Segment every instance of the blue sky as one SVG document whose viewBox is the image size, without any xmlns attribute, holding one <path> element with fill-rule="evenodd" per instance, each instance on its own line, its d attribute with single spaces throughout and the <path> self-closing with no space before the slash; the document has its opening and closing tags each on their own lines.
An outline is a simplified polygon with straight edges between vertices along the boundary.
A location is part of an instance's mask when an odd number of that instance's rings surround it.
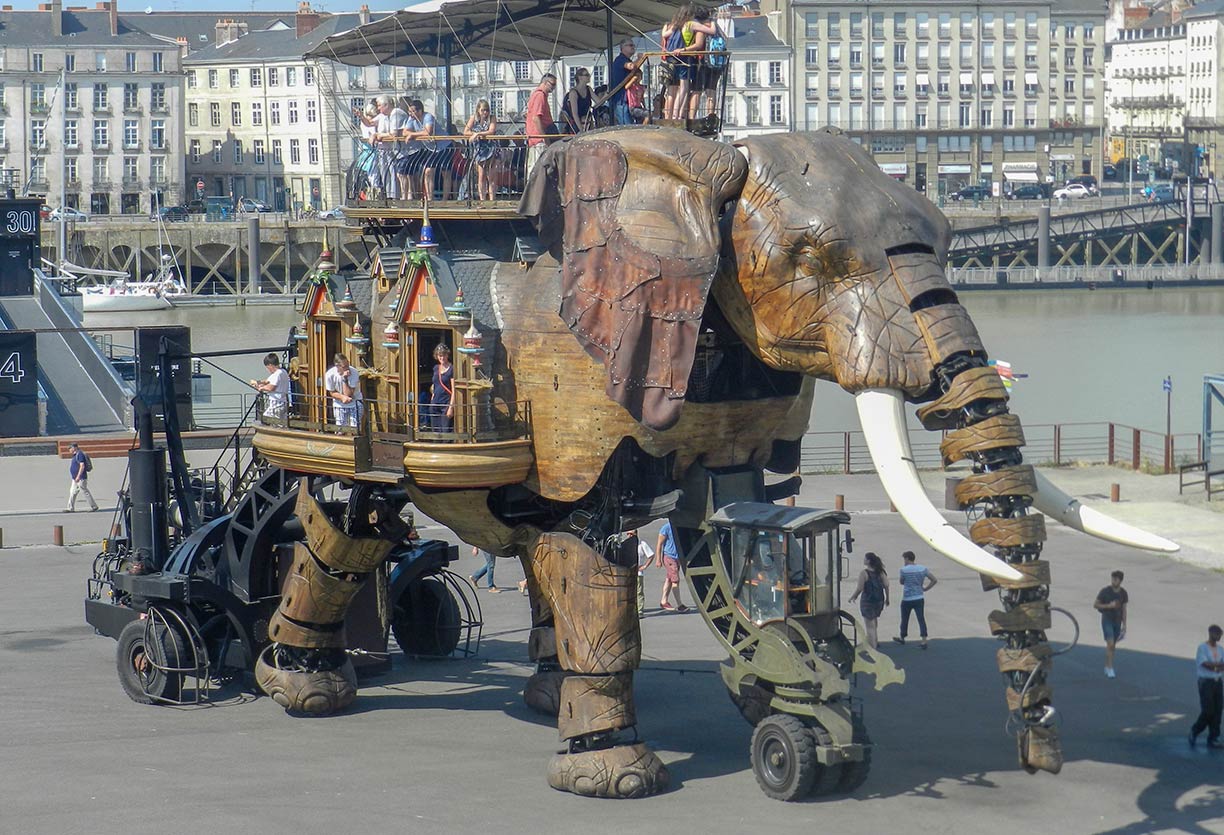
<svg viewBox="0 0 1224 835">
<path fill-rule="evenodd" d="M 295 0 L 207 0 L 119 0 L 120 13 L 136 14 L 149 7 L 156 11 L 225 11 L 294 12 L 298 6 Z M 382 0 L 312 0 L 312 6 L 318 10 L 334 12 L 357 11 L 364 1 L 373 11 L 389 11 L 413 5 L 413 0 Z M 42 0 L 7 0 L 16 9 L 36 9 Z M 96 0 L 64 0 L 64 6 L 86 6 L 92 9 L 96 4 Z"/>
</svg>

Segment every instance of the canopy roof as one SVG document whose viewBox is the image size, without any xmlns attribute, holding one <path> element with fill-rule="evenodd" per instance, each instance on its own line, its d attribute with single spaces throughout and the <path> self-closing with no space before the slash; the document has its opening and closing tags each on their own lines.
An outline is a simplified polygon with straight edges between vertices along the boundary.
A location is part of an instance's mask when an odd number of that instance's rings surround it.
<svg viewBox="0 0 1224 835">
<path fill-rule="evenodd" d="M 610 10 L 613 42 L 658 30 L 675 12 L 681 0 L 452 0 L 448 2 L 430 0 L 393 15 L 327 38 L 307 54 L 307 58 L 327 58 L 353 67 L 386 64 L 414 67 L 430 67 L 490 60 L 543 60 L 606 50 Z"/>
</svg>

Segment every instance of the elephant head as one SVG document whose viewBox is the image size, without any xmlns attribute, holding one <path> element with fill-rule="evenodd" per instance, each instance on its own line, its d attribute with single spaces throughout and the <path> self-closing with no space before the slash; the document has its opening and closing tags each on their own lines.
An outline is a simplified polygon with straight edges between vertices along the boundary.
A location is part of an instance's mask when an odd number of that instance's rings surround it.
<svg viewBox="0 0 1224 835">
<path fill-rule="evenodd" d="M 887 493 L 912 528 L 936 550 L 979 572 L 1014 583 L 1021 572 L 959 534 L 929 502 L 912 462 L 903 411 L 905 401 L 924 404 L 918 415 L 928 429 L 952 430 L 942 447 L 947 463 L 970 457 L 977 472 L 961 492 L 964 507 L 990 502 L 972 533 L 979 543 L 1032 555 L 1045 537 L 1041 517 L 1027 515 L 1028 503 L 1072 526 L 1110 540 L 1154 550 L 1176 551 L 1176 544 L 1091 512 L 1021 462 L 1022 429 L 1006 407 L 1007 393 L 992 370 L 976 328 L 944 276 L 950 224 L 927 199 L 882 173 L 862 147 L 835 132 L 772 134 L 729 145 L 664 128 L 600 131 L 552 147 L 534 171 L 520 211 L 533 218 L 562 268 L 561 316 L 589 353 L 607 367 L 606 393 L 650 429 L 664 430 L 675 422 L 683 405 L 699 329 L 710 296 L 737 335 L 766 366 L 833 381 L 856 396 L 868 445 Z"/>
</svg>

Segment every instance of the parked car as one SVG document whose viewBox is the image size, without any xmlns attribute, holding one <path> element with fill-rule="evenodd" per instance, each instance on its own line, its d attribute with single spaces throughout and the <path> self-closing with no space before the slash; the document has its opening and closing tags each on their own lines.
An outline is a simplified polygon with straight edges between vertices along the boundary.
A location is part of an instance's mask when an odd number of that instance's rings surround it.
<svg viewBox="0 0 1224 835">
<path fill-rule="evenodd" d="M 1046 196 L 1046 190 L 1039 184 L 1032 183 L 1022 185 L 1015 188 L 1006 194 L 1007 199 L 1044 199 Z"/>
<path fill-rule="evenodd" d="M 1091 194 L 1095 195 L 1099 193 L 1097 177 L 1091 175 L 1079 175 L 1068 180 L 1066 185 L 1079 184 L 1083 185 L 1088 189 Z"/>
<path fill-rule="evenodd" d="M 238 202 L 238 211 L 246 213 L 271 212 L 272 210 L 270 206 L 262 201 L 253 198 L 243 197 Z"/>
<path fill-rule="evenodd" d="M 991 188 L 981 185 L 970 185 L 962 188 L 951 195 L 950 200 L 958 201 L 988 200 L 991 196 Z"/>
<path fill-rule="evenodd" d="M 191 214 L 205 214 L 205 202 L 201 199 L 190 200 L 186 205 L 187 211 Z"/>
<path fill-rule="evenodd" d="M 1119 169 L 1112 164 L 1107 163 L 1103 167 L 1103 172 L 1102 176 L 1104 180 L 1113 181 L 1118 179 L 1119 173 Z"/>
<path fill-rule="evenodd" d="M 48 220 L 50 214 L 51 208 L 46 204 L 44 203 L 39 205 L 39 214 L 41 220 Z"/>
<path fill-rule="evenodd" d="M 1092 196 L 1092 193 L 1087 186 L 1080 183 L 1072 183 L 1054 191 L 1053 196 L 1056 200 L 1077 199 L 1083 199 Z"/>
<path fill-rule="evenodd" d="M 187 206 L 183 205 L 162 207 L 157 212 L 151 215 L 150 219 L 155 221 L 160 218 L 163 222 L 184 222 L 189 219 L 190 213 Z"/>
<path fill-rule="evenodd" d="M 62 207 L 51 210 L 48 216 L 48 220 L 55 221 L 64 220 L 78 222 L 88 221 L 89 217 L 84 211 L 70 207 Z"/>
<path fill-rule="evenodd" d="M 329 220 L 333 219 L 338 220 L 344 220 L 346 216 L 343 207 L 337 207 L 330 209 L 321 211 L 317 214 L 319 219 Z"/>
<path fill-rule="evenodd" d="M 1169 184 L 1160 184 L 1153 187 L 1152 193 L 1150 197 L 1151 202 L 1171 202 L 1177 199 L 1177 195 L 1173 186 Z"/>
</svg>

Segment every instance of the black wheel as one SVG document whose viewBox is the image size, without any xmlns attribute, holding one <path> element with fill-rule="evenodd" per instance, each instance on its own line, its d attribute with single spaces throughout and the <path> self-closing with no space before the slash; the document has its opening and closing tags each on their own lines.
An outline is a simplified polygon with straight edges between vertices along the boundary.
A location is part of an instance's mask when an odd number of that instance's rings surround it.
<svg viewBox="0 0 1224 835">
<path fill-rule="evenodd" d="M 127 624 L 121 632 L 118 643 L 116 661 L 119 680 L 124 691 L 133 701 L 143 704 L 178 701 L 184 678 L 182 672 L 167 672 L 165 668 L 180 668 L 188 654 L 186 642 L 177 631 L 163 624 L 149 625 L 147 620 L 139 619 Z"/>
<path fill-rule="evenodd" d="M 410 584 L 394 604 L 391 627 L 396 640 L 404 654 L 427 656 L 446 656 L 455 650 L 460 638 L 460 608 L 445 582 L 435 577 L 425 577 Z"/>
<path fill-rule="evenodd" d="M 785 714 L 776 714 L 766 718 L 757 725 L 752 736 L 750 754 L 754 775 L 763 792 L 773 799 L 791 801 L 805 797 L 811 792 L 818 768 L 815 738 L 798 718 Z"/>
<path fill-rule="evenodd" d="M 814 769 L 815 773 L 810 793 L 812 797 L 828 795 L 838 791 L 840 782 L 844 773 L 843 764 L 826 765 L 816 762 Z M 832 745 L 832 738 L 824 728 L 817 725 L 811 725 L 806 728 L 813 740 L 813 748 Z"/>
<path fill-rule="evenodd" d="M 871 741 L 864 724 L 860 718 L 856 716 L 853 722 L 853 738 L 855 742 L 864 745 L 863 760 L 843 763 L 842 768 L 842 775 L 837 787 L 837 791 L 847 793 L 858 789 L 866 780 L 869 774 L 872 758 L 872 752 Z"/>
</svg>

